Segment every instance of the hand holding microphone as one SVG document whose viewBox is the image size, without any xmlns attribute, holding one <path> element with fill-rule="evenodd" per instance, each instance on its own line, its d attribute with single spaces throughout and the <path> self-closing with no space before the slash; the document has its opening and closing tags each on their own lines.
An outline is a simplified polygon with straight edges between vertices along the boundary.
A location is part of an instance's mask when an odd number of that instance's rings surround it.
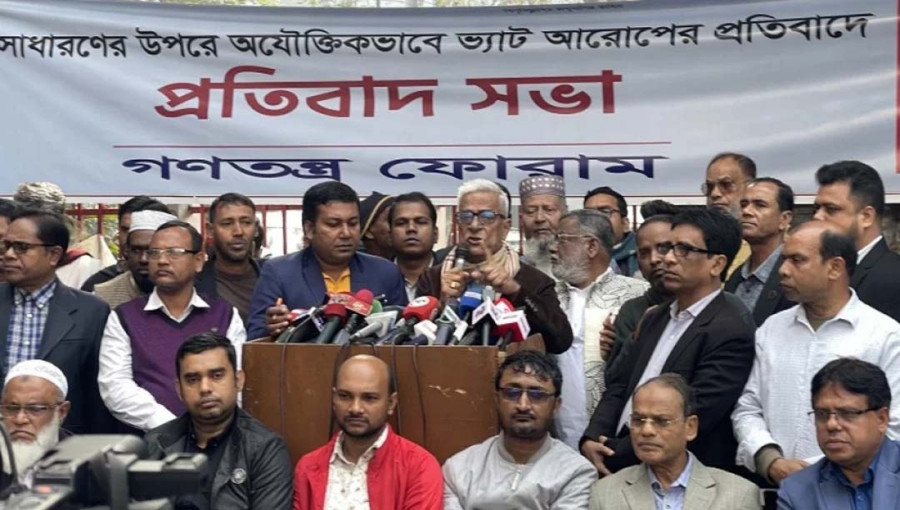
<svg viewBox="0 0 900 510">
<path fill-rule="evenodd" d="M 486 258 L 480 269 L 471 272 L 470 278 L 478 280 L 485 284 L 493 287 L 499 294 L 507 296 L 513 296 L 517 294 L 520 289 L 520 285 L 515 280 L 513 275 L 511 275 L 507 266 L 502 259 L 485 247 Z"/>
<path fill-rule="evenodd" d="M 446 303 L 452 307 L 456 308 L 459 298 L 465 290 L 468 280 L 468 275 L 463 271 L 469 252 L 468 247 L 464 245 L 457 245 L 455 249 L 454 261 L 451 269 L 447 271 L 443 271 L 441 275 L 441 302 Z"/>
<path fill-rule="evenodd" d="M 283 299 L 279 297 L 273 306 L 266 309 L 266 326 L 270 337 L 275 338 L 279 336 L 291 323 L 291 319 L 290 310 L 283 303 Z"/>
</svg>

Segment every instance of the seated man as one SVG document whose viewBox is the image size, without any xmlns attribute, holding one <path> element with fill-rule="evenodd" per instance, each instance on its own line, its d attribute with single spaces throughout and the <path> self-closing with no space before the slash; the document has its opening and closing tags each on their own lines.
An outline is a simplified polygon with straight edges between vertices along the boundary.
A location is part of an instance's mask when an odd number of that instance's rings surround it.
<svg viewBox="0 0 900 510">
<path fill-rule="evenodd" d="M 629 429 L 635 454 L 642 463 L 622 470 L 597 482 L 591 491 L 590 510 L 625 509 L 680 508 L 684 510 L 757 510 L 761 507 L 759 490 L 755 485 L 737 476 L 721 470 L 704 466 L 687 448 L 687 443 L 695 438 L 698 432 L 698 417 L 693 412 L 693 390 L 682 376 L 667 372 L 649 380 L 635 390 Z"/>
<path fill-rule="evenodd" d="M 45 360 L 27 360 L 16 364 L 6 375 L 0 406 L 3 426 L 9 434 L 12 442 L 12 451 L 18 475 L 18 483 L 31 488 L 33 480 L 33 465 L 61 440 L 67 437 L 71 434 L 60 427 L 70 410 L 70 402 L 66 400 L 68 389 L 67 379 L 60 369 Z M 11 465 L 6 459 L 4 450 L 3 472 L 0 476 L 0 489 L 11 483 Z"/>
<path fill-rule="evenodd" d="M 324 303 L 327 295 L 369 289 L 375 295 L 386 295 L 386 305 L 406 305 L 408 301 L 402 275 L 398 267 L 388 260 L 357 252 L 360 241 L 360 203 L 356 192 L 345 184 L 337 182 L 324 182 L 311 187 L 304 193 L 302 218 L 306 247 L 300 251 L 270 260 L 263 266 L 251 299 L 249 320 L 247 328 L 248 338 L 255 339 L 266 336 L 277 337 L 290 325 L 290 309 L 318 307 Z"/>
<path fill-rule="evenodd" d="M 900 486 L 897 482 L 897 473 L 900 468 L 900 444 L 886 437 L 892 394 L 885 373 L 876 364 L 844 357 L 828 363 L 813 378 L 811 387 L 813 411 L 817 440 L 826 458 L 784 479 L 778 494 L 778 506 L 780 510 L 803 509 L 861 509 L 884 510 L 895 509 L 900 498 Z"/>
<path fill-rule="evenodd" d="M 573 510 L 586 508 L 591 484 L 597 480 L 597 473 L 591 464 L 562 442 L 550 436 L 548 432 L 561 403 L 562 374 L 553 358 L 537 351 L 525 350 L 506 357 L 497 371 L 495 386 L 498 393 L 498 411 L 502 432 L 477 445 L 468 448 L 448 459 L 443 467 L 444 481 L 444 508 L 448 510 L 497 508 Z"/>
<path fill-rule="evenodd" d="M 413 509 L 420 510 L 440 510 L 442 494 L 440 466 L 432 455 L 421 447 L 397 435 L 386 422 L 397 406 L 396 383 L 388 365 L 378 358 L 367 355 L 357 355 L 344 361 L 338 372 L 332 398 L 333 418 L 341 430 L 328 444 L 302 457 L 295 468 L 294 510 L 343 510 L 365 508 L 373 510 Z"/>
<path fill-rule="evenodd" d="M 148 432 L 145 437 L 150 457 L 160 457 L 177 452 L 202 453 L 207 456 L 208 483 L 193 495 L 179 497 L 175 504 L 178 509 L 245 509 L 288 510 L 291 504 L 291 462 L 284 440 L 237 406 L 237 394 L 243 389 L 244 375 L 238 368 L 235 348 L 227 338 L 215 332 L 207 332 L 189 338 L 178 349 L 175 360 L 177 393 L 188 411 L 178 418 Z"/>
</svg>

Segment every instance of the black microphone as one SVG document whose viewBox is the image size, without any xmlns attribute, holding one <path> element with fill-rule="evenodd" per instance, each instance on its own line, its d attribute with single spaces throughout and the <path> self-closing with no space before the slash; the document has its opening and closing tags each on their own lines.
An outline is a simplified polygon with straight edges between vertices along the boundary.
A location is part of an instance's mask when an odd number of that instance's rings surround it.
<svg viewBox="0 0 900 510">
<path fill-rule="evenodd" d="M 324 327 L 318 336 L 314 339 L 314 343 L 321 344 L 330 343 L 337 332 L 339 331 L 347 317 L 347 310 L 344 304 L 338 303 L 330 303 L 325 307 L 324 314 L 327 321 Z"/>
<path fill-rule="evenodd" d="M 469 248 L 465 245 L 457 245 L 456 247 L 455 256 L 453 264 L 453 269 L 463 269 L 467 260 L 469 253 Z M 459 306 L 459 297 L 449 298 L 446 306 L 456 311 Z"/>
<path fill-rule="evenodd" d="M 340 295 L 347 301 L 343 302 L 348 311 L 349 317 L 343 329 L 336 334 L 332 342 L 338 345 L 342 345 L 348 343 L 352 334 L 361 328 L 364 324 L 365 318 L 376 308 L 381 310 L 381 302 L 375 301 L 371 291 L 367 289 L 362 289 L 353 294 L 344 294 Z"/>
</svg>

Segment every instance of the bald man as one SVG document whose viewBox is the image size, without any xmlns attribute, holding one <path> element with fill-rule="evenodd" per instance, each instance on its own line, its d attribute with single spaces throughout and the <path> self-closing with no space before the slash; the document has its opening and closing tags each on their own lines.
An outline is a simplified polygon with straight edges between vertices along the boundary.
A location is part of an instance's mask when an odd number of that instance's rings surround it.
<svg viewBox="0 0 900 510">
<path fill-rule="evenodd" d="M 29 488 L 33 485 L 33 465 L 61 440 L 71 434 L 60 427 L 68 414 L 71 403 L 65 399 L 68 389 L 67 379 L 60 369 L 45 360 L 27 360 L 16 364 L 6 376 L 0 403 L 0 414 L 3 426 L 11 436 L 13 456 L 16 461 L 19 482 Z M 6 472 L 10 463 L 3 461 L 4 472 L 0 476 L 0 487 L 5 487 L 11 480 L 11 473 Z"/>
<path fill-rule="evenodd" d="M 304 456 L 298 463 L 295 470 L 294 510 L 318 509 L 343 510 L 354 508 L 368 508 L 372 510 L 392 510 L 398 508 L 443 509 L 443 484 L 440 466 L 434 457 L 420 446 L 396 435 L 386 423 L 397 407 L 397 396 L 395 380 L 387 364 L 375 356 L 359 355 L 348 359 L 340 366 L 332 397 L 333 418 L 341 429 L 328 444 Z"/>
</svg>

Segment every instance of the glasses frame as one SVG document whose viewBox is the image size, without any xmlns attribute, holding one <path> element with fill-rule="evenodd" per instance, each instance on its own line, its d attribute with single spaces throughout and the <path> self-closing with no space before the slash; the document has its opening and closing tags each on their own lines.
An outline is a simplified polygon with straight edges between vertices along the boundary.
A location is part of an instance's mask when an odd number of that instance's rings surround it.
<svg viewBox="0 0 900 510">
<path fill-rule="evenodd" d="M 854 410 L 840 409 L 832 411 L 828 411 L 820 409 L 815 409 L 807 413 L 814 421 L 817 424 L 827 424 L 831 417 L 834 416 L 838 423 L 845 424 L 855 423 L 861 416 L 869 412 L 878 411 L 884 407 L 871 407 L 863 410 Z M 824 419 L 820 419 L 819 413 L 825 413 Z"/>
<path fill-rule="evenodd" d="M 161 249 L 149 248 L 145 251 L 148 260 L 160 260 L 165 253 L 167 260 L 177 260 L 182 259 L 186 254 L 196 255 L 201 251 L 182 248 L 169 248 Z"/>
<path fill-rule="evenodd" d="M 688 257 L 690 253 L 700 253 L 708 256 L 713 255 L 723 255 L 721 253 L 697 247 L 684 243 L 660 243 L 655 246 L 656 253 L 664 256 L 673 250 L 675 256 L 683 259 Z"/>
<path fill-rule="evenodd" d="M 645 425 L 649 424 L 656 430 L 664 430 L 670 427 L 679 421 L 685 419 L 684 417 L 659 419 L 651 417 L 642 417 L 633 415 L 629 417 L 629 428 L 633 430 L 641 430 Z"/>
<path fill-rule="evenodd" d="M 456 221 L 461 225 L 469 225 L 473 223 L 477 217 L 479 224 L 487 226 L 496 223 L 498 219 L 505 219 L 507 215 L 488 209 L 477 211 L 471 211 L 467 210 L 459 211 L 455 214 Z M 469 217 L 470 214 L 472 216 L 468 220 L 464 219 Z M 490 218 L 486 218 L 485 215 L 490 215 Z"/>
<path fill-rule="evenodd" d="M 504 400 L 517 403 L 521 399 L 522 395 L 527 395 L 529 402 L 536 404 L 541 404 L 545 403 L 551 399 L 557 397 L 559 393 L 553 393 L 538 389 L 531 389 L 512 387 L 500 387 L 497 391 Z"/>
<path fill-rule="evenodd" d="M 25 254 L 32 249 L 39 247 L 52 247 L 57 245 L 44 243 L 31 243 L 23 241 L 12 241 L 0 240 L 0 254 L 6 254 L 11 248 L 16 255 L 20 256 Z"/>
<path fill-rule="evenodd" d="M 723 194 L 734 193 L 738 188 L 738 183 L 729 178 L 716 181 L 706 181 L 700 185 L 701 193 L 706 197 L 710 196 L 717 187 L 721 189 Z"/>
<path fill-rule="evenodd" d="M 16 404 L 0 404 L 0 416 L 7 417 L 16 417 L 24 411 L 29 418 L 38 418 L 55 409 L 62 405 L 64 402 L 58 402 L 54 404 L 28 404 L 24 405 Z M 11 407 L 15 409 L 15 411 L 10 411 Z"/>
</svg>

